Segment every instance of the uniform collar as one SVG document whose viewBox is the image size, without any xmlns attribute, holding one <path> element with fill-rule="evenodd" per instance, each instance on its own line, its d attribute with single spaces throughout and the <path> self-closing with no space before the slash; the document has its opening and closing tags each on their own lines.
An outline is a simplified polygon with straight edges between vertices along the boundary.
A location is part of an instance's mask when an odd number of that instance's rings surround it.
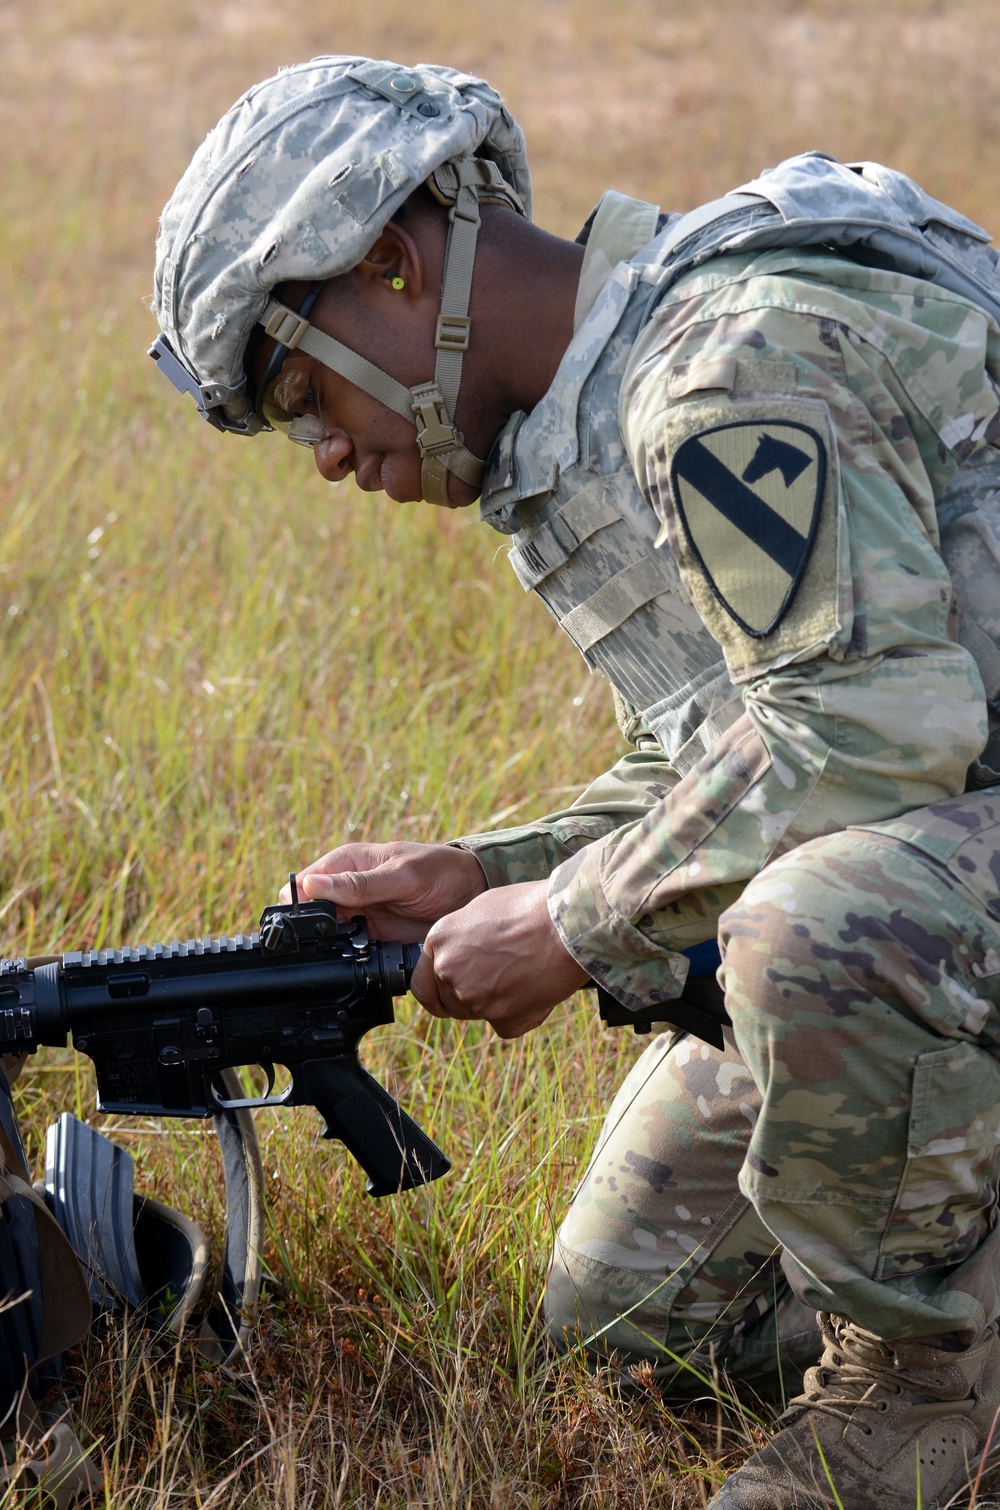
<svg viewBox="0 0 1000 1510">
<path fill-rule="evenodd" d="M 574 320 L 574 334 L 549 389 L 528 416 L 516 412 L 498 436 L 489 456 L 480 505 L 480 519 L 504 533 L 513 533 L 520 527 L 516 512 L 517 501 L 551 489 L 559 472 L 574 464 L 579 454 L 577 418 L 582 388 L 615 331 L 639 279 L 640 269 L 628 260 L 657 234 L 659 207 L 609 190 L 594 209 L 577 240 L 587 246 L 581 270 Z"/>
<path fill-rule="evenodd" d="M 655 205 L 609 190 L 601 198 L 576 240 L 585 244 L 585 253 L 580 272 L 573 327 L 575 334 L 585 321 L 617 264 L 628 260 L 655 236 L 658 228 L 659 210 Z"/>
</svg>

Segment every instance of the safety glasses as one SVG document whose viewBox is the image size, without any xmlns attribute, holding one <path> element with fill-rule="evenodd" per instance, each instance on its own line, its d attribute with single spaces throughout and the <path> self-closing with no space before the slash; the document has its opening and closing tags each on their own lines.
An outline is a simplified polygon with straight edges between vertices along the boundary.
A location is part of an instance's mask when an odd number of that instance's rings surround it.
<svg viewBox="0 0 1000 1510">
<path fill-rule="evenodd" d="M 192 396 L 201 415 L 218 430 L 251 436 L 266 427 L 279 431 L 298 444 L 313 447 L 329 433 L 318 414 L 290 411 L 281 404 L 281 376 L 284 363 L 291 354 L 291 348 L 277 343 L 271 354 L 256 390 L 253 406 L 240 419 L 234 419 L 225 413 L 225 405 L 231 398 L 234 402 L 246 392 L 245 382 L 227 390 L 203 386 L 176 353 L 165 335 L 160 334 L 149 348 L 148 355 L 157 362 L 158 369 L 177 391 Z M 324 284 L 320 281 L 313 284 L 307 292 L 297 313 L 305 320 L 313 307 Z"/>
<path fill-rule="evenodd" d="M 282 370 L 286 361 L 291 354 L 291 349 L 281 344 L 276 344 L 268 360 L 257 389 L 254 406 L 257 413 L 267 426 L 284 434 L 297 445 L 314 446 L 329 434 L 319 415 L 301 411 L 294 412 L 282 404 Z M 301 319 L 307 319 L 323 286 L 321 281 L 313 284 L 307 292 L 297 312 Z"/>
<path fill-rule="evenodd" d="M 311 393 L 305 393 L 300 401 L 303 407 L 288 408 L 282 401 L 287 391 L 287 383 L 283 382 L 283 368 L 279 370 L 267 383 L 259 388 L 255 406 L 260 417 L 268 427 L 283 434 L 294 443 L 311 447 L 327 437 L 329 431 L 319 414 L 311 412 L 305 406 L 312 402 Z"/>
</svg>

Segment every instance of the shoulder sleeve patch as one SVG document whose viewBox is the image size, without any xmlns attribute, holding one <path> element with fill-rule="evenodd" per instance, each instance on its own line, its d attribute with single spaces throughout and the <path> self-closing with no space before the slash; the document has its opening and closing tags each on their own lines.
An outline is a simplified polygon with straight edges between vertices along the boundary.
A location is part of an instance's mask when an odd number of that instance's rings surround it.
<svg viewBox="0 0 1000 1510">
<path fill-rule="evenodd" d="M 818 652 L 838 635 L 843 596 L 838 559 L 838 503 L 836 459 L 831 447 L 829 416 L 822 400 L 795 398 L 690 401 L 667 408 L 661 445 L 654 448 L 657 487 L 665 520 L 657 544 L 669 540 L 702 619 L 726 652 L 731 674 L 746 678 L 775 663 L 814 647 Z"/>
</svg>

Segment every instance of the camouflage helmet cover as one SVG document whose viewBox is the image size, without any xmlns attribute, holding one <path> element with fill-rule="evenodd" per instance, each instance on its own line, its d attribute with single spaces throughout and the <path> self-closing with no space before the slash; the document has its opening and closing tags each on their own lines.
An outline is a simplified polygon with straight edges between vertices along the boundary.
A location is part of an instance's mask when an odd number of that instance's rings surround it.
<svg viewBox="0 0 1000 1510">
<path fill-rule="evenodd" d="M 287 69 L 247 91 L 224 116 L 197 151 L 162 214 L 157 242 L 153 309 L 172 347 L 217 403 L 237 398 L 244 384 L 243 362 L 246 344 L 276 285 L 291 280 L 317 281 L 342 274 L 359 263 L 406 198 L 442 164 L 472 155 L 491 160 L 530 213 L 530 185 L 523 135 L 496 92 L 476 77 L 437 65 L 404 66 L 353 56 L 324 56 Z"/>
</svg>

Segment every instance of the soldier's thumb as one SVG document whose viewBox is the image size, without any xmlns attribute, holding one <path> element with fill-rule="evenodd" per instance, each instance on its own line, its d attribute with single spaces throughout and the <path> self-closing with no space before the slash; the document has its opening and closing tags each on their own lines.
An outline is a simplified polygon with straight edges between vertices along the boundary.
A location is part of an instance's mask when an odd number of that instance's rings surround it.
<svg viewBox="0 0 1000 1510">
<path fill-rule="evenodd" d="M 349 871 L 336 874 L 311 874 L 302 878 L 303 887 L 311 898 L 327 900 L 339 907 L 352 907 L 360 908 L 364 905 L 387 900 L 387 878 L 380 876 L 380 870 L 369 871 Z"/>
</svg>

